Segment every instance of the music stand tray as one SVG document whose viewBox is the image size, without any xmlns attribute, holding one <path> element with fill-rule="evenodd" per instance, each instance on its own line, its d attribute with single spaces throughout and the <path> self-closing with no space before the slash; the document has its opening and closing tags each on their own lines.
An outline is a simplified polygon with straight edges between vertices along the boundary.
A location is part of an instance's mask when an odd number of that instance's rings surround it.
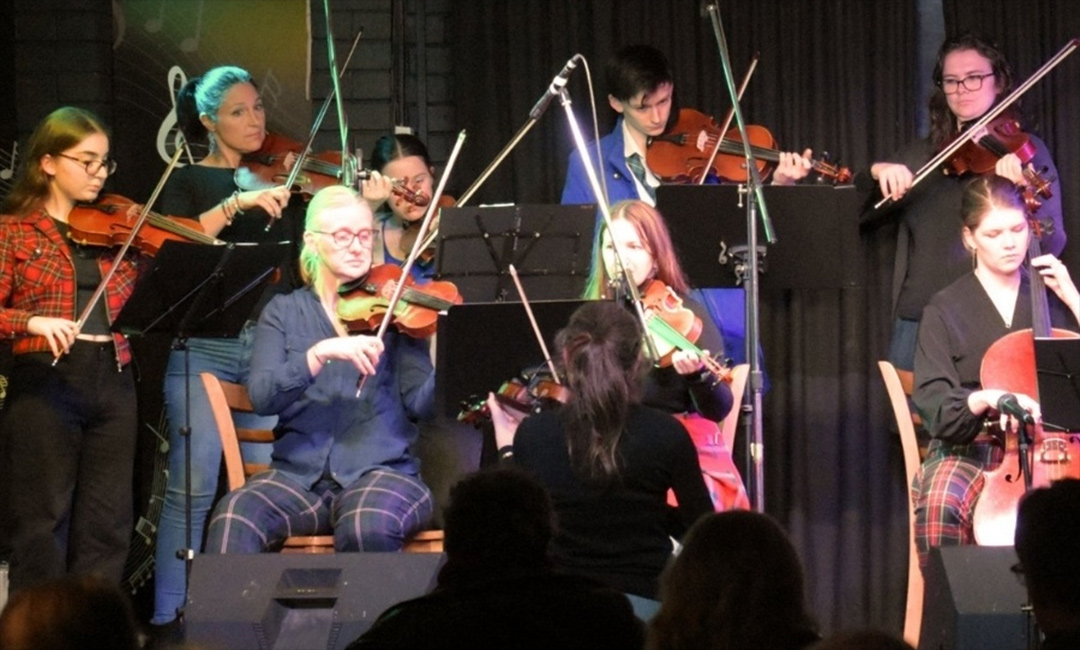
<svg viewBox="0 0 1080 650">
<path fill-rule="evenodd" d="M 594 205 L 516 205 L 505 206 L 445 208 L 440 216 L 436 255 L 436 279 L 453 282 L 466 302 L 520 301 L 508 270 L 509 264 L 514 264 L 529 300 L 563 300 L 581 297 L 588 277 L 596 219 Z"/>
<path fill-rule="evenodd" d="M 438 413 L 454 418 L 459 412 L 461 403 L 497 390 L 502 383 L 521 374 L 523 370 L 543 365 L 544 356 L 531 327 L 525 310 L 519 302 L 457 304 L 439 316 L 436 357 L 436 402 Z M 529 301 L 549 352 L 556 354 L 554 340 L 558 331 L 566 326 L 573 312 L 588 301 L 580 300 Z"/>
<path fill-rule="evenodd" d="M 794 186 L 765 186 L 763 190 L 778 242 L 768 247 L 762 263 L 761 290 L 840 288 L 860 286 L 865 282 L 865 266 L 858 225 L 861 199 L 853 186 L 798 185 Z M 731 266 L 739 260 L 730 253 L 736 247 L 746 248 L 746 195 L 740 196 L 740 185 L 661 185 L 657 190 L 657 206 L 667 221 L 679 259 L 692 285 L 699 288 L 735 287 L 736 282 Z M 757 226 L 759 246 L 766 242 L 759 218 Z"/>
<path fill-rule="evenodd" d="M 289 243 L 235 244 L 217 246 L 171 241 L 165 242 L 153 260 L 150 269 L 140 277 L 132 294 L 112 325 L 113 330 L 130 336 L 155 332 L 165 332 L 184 337 L 233 337 L 239 334 L 261 294 L 263 288 L 287 254 Z"/>
<path fill-rule="evenodd" d="M 1072 432 L 1080 432 L 1080 338 L 1035 338 L 1035 363 L 1040 405 L 1044 424 L 1049 429 Z"/>
</svg>

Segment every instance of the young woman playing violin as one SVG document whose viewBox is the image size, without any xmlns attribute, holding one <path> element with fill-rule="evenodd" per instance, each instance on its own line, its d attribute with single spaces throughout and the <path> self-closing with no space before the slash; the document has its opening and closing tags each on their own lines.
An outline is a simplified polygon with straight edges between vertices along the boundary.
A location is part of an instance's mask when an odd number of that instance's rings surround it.
<svg viewBox="0 0 1080 650">
<path fill-rule="evenodd" d="M 613 281 L 617 267 L 613 248 L 617 245 L 628 276 L 642 294 L 649 288 L 682 299 L 681 309 L 690 311 L 700 324 L 700 333 L 693 345 L 671 351 L 670 365 L 654 366 L 645 378 L 642 403 L 672 413 L 681 415 L 699 450 L 701 463 L 713 480 L 706 480 L 718 511 L 738 505 L 748 507 L 744 486 L 728 451 L 718 436 L 717 422 L 728 416 L 734 403 L 729 384 L 707 368 L 703 354 L 724 355 L 723 339 L 703 305 L 689 297 L 689 287 L 675 253 L 666 224 L 658 211 L 643 201 L 629 200 L 612 205 L 611 233 L 601 227 L 601 236 L 594 248 L 594 259 L 585 297 L 591 299 L 626 297 L 626 290 Z"/>
<path fill-rule="evenodd" d="M 577 310 L 556 339 L 557 354 L 563 366 L 571 397 L 563 407 L 528 416 L 518 424 L 492 395 L 488 400 L 501 457 L 533 473 L 549 490 L 559 523 L 552 549 L 559 567 L 569 573 L 592 577 L 630 595 L 635 606 L 650 606 L 655 611 L 657 587 L 658 576 L 673 552 L 669 536 L 679 539 L 698 518 L 712 510 L 693 445 L 678 422 L 667 413 L 643 405 L 640 400 L 641 375 L 647 363 L 642 354 L 643 334 L 636 317 L 622 305 L 609 301 L 592 301 Z M 665 498 L 672 489 L 678 499 L 677 517 L 672 517 Z"/>
<path fill-rule="evenodd" d="M 259 150 L 266 136 L 266 117 L 260 96 L 249 73 L 237 67 L 223 66 L 208 70 L 202 77 L 190 80 L 179 92 L 177 100 L 178 119 L 189 142 L 208 142 L 210 153 L 198 163 L 175 170 L 161 193 L 159 210 L 165 214 L 198 219 L 207 233 L 232 242 L 299 241 L 302 217 L 299 204 L 289 205 L 290 193 L 283 187 L 241 192 L 235 181 L 235 172 L 244 155 Z M 246 379 L 255 321 L 263 305 L 276 293 L 286 292 L 299 285 L 295 253 L 282 258 L 280 280 L 271 284 L 251 315 L 249 324 L 236 339 L 188 338 L 185 351 L 175 350 L 170 354 L 164 388 L 169 428 L 169 473 L 156 547 L 155 612 L 151 623 L 162 626 L 174 620 L 185 599 L 185 565 L 175 554 L 186 545 L 185 482 L 185 444 L 180 431 L 190 420 L 192 520 L 192 538 L 198 545 L 217 490 L 221 448 L 206 394 L 197 378 L 199 372 L 210 372 L 227 381 L 241 383 Z M 274 419 L 256 418 L 249 425 L 255 428 L 269 428 Z M 186 405 L 187 389 L 191 392 L 190 410 Z"/>
<path fill-rule="evenodd" d="M 415 242 L 416 235 L 433 194 L 434 180 L 434 168 L 425 145 L 419 138 L 408 134 L 395 134 L 381 137 L 376 143 L 371 159 L 371 165 L 374 170 L 370 178 L 362 181 L 361 190 L 365 199 L 376 213 L 376 220 L 381 238 L 374 251 L 374 265 L 389 263 L 400 265 L 406 260 Z M 411 273 L 414 279 L 421 282 L 431 277 L 433 270 L 431 264 L 419 263 L 412 266 Z M 407 188 L 416 198 L 407 197 L 394 191 L 395 184 Z M 437 220 L 431 227 L 437 227 Z"/>
<path fill-rule="evenodd" d="M 914 401 L 932 436 L 928 455 L 912 485 L 916 517 L 916 541 L 923 568 L 931 546 L 973 544 L 972 513 L 984 483 L 983 471 L 1001 460 L 987 436 L 980 435 L 985 419 L 998 416 L 996 409 L 1004 391 L 981 387 L 980 366 L 990 345 L 1006 334 L 1033 326 L 1029 279 L 1021 272 L 1031 235 L 1024 202 L 1013 182 L 998 175 L 983 175 L 966 184 L 962 199 L 962 239 L 973 259 L 975 268 L 933 296 L 923 312 L 915 357 L 915 382 Z M 1047 287 L 1052 325 L 1080 331 L 1080 295 L 1065 266 L 1050 253 L 1030 260 Z M 1039 419 L 1039 404 L 1027 395 L 1017 394 L 1020 405 Z"/>
<path fill-rule="evenodd" d="M 882 195 L 896 199 L 891 206 L 865 216 L 868 221 L 892 217 L 900 222 L 900 243 L 897 249 L 894 300 L 895 319 L 889 357 L 896 367 L 909 370 L 913 367 L 916 334 L 923 308 L 935 293 L 966 272 L 969 260 L 954 224 L 955 214 L 959 211 L 965 179 L 956 175 L 932 174 L 912 189 L 913 169 L 919 168 L 964 131 L 965 125 L 979 119 L 1015 87 L 1013 72 L 1000 49 L 984 37 L 966 34 L 946 41 L 941 47 L 933 75 L 935 87 L 929 101 L 931 132 L 929 137 L 912 142 L 884 161 L 874 163 L 867 174 L 859 174 L 856 182 L 863 186 L 876 187 Z M 1059 255 L 1067 240 L 1063 227 L 1059 185 L 1055 180 L 1051 188 L 1053 197 L 1045 199 L 1037 215 L 1038 219 L 1053 221 L 1053 230 L 1043 244 L 1044 251 Z M 1026 184 L 1018 155 L 1010 153 L 1000 157 L 992 172 L 1021 185 Z M 1035 152 L 1031 163 L 1035 169 L 1046 169 L 1046 177 L 1057 178 L 1052 158 L 1044 143 L 1034 135 L 1028 135 Z"/>
<path fill-rule="evenodd" d="M 12 590 L 64 575 L 98 573 L 118 584 L 122 577 L 132 524 L 132 482 L 137 424 L 130 349 L 124 337 L 110 332 L 109 326 L 133 290 L 137 274 L 135 258 L 125 256 L 80 330 L 76 320 L 111 266 L 116 251 L 78 246 L 67 238 L 69 217 L 77 202 L 93 202 L 117 164 L 109 158 L 109 136 L 103 123 L 88 111 L 68 106 L 54 111 L 41 122 L 29 139 L 25 163 L 4 206 L 0 226 L 0 335 L 13 341 L 14 358 L 0 436 L 6 448 L 0 473 L 10 484 L 11 541 L 13 548 L 10 577 Z"/>
<path fill-rule="evenodd" d="M 352 188 L 334 186 L 318 191 L 309 204 L 300 263 L 307 287 L 273 298 L 258 320 L 248 388 L 256 411 L 279 415 L 271 470 L 252 477 L 242 488 L 228 494 L 216 508 L 209 527 L 207 553 L 257 553 L 278 547 L 287 536 L 333 534 L 337 551 L 399 551 L 407 537 L 425 527 L 434 512 L 431 492 L 419 477 L 419 464 L 411 451 L 419 436 L 415 421 L 434 416 L 434 374 L 424 339 L 411 338 L 389 329 L 383 339 L 366 334 L 350 335 L 338 317 L 339 288 L 369 273 L 374 236 L 372 212 Z M 360 397 L 356 396 L 359 377 L 368 378 Z"/>
</svg>

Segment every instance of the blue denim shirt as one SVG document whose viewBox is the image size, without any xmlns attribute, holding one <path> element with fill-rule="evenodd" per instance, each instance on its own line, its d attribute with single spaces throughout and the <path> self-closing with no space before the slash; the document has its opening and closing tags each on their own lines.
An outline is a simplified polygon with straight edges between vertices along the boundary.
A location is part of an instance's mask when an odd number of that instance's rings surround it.
<svg viewBox="0 0 1080 650">
<path fill-rule="evenodd" d="M 256 332 L 248 389 L 257 413 L 279 415 L 271 467 L 291 474 L 310 487 L 327 475 L 344 488 L 374 467 L 382 466 L 417 475 L 420 463 L 409 451 L 419 434 L 414 420 L 434 417 L 434 376 L 426 341 L 409 338 L 390 329 L 384 338 L 385 349 L 374 376 L 369 377 L 360 398 L 355 397 L 360 372 L 349 363 L 330 362 L 313 378 L 308 368 L 307 351 L 314 343 L 337 335 L 316 295 L 308 288 L 275 297 L 262 312 Z"/>
</svg>

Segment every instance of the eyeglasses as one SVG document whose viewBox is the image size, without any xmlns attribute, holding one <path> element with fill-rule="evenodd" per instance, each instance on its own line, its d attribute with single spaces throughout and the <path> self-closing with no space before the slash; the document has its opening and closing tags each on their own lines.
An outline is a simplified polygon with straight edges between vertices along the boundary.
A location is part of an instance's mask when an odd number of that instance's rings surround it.
<svg viewBox="0 0 1080 650">
<path fill-rule="evenodd" d="M 329 235 L 334 243 L 336 247 L 344 249 L 350 246 L 354 239 L 358 241 L 363 245 L 370 245 L 373 241 L 376 234 L 374 230 L 370 229 L 365 229 L 355 232 L 343 229 L 334 232 L 318 231 L 310 231 L 318 234 Z"/>
<path fill-rule="evenodd" d="M 994 76 L 993 72 L 990 73 L 969 75 L 961 79 L 943 79 L 939 84 L 945 94 L 956 94 L 961 86 L 968 91 L 976 91 L 981 89 L 985 78 Z"/>
<path fill-rule="evenodd" d="M 117 165 L 117 161 L 110 159 L 94 159 L 86 161 L 80 159 L 60 152 L 58 156 L 74 161 L 85 167 L 88 174 L 92 176 L 97 174 L 100 170 L 104 168 L 107 175 L 111 175 L 116 171 Z"/>
</svg>

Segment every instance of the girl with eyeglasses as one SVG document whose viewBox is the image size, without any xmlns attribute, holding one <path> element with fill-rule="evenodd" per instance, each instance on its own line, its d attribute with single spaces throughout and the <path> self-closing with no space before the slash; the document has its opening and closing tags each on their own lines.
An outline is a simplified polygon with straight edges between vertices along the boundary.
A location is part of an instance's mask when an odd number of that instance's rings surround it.
<svg viewBox="0 0 1080 650">
<path fill-rule="evenodd" d="M 110 325 L 132 292 L 137 275 L 137 256 L 125 256 L 80 329 L 76 321 L 114 262 L 115 250 L 80 246 L 69 239 L 69 216 L 77 203 L 95 201 L 115 164 L 110 158 L 109 132 L 98 117 L 83 109 L 65 106 L 50 113 L 37 127 L 27 142 L 25 164 L 4 204 L 0 221 L 0 336 L 12 342 L 14 354 L 0 437 L 5 449 L 0 474 L 10 486 L 11 589 L 17 591 L 32 584 L 70 574 L 99 574 L 118 585 L 122 577 L 132 524 L 132 482 L 137 424 L 130 348 L 123 336 L 110 332 Z"/>
<path fill-rule="evenodd" d="M 933 76 L 935 86 L 929 100 L 930 135 L 910 143 L 885 160 L 873 164 L 867 173 L 858 174 L 856 183 L 894 199 L 889 206 L 865 214 L 866 221 L 897 220 L 900 225 L 893 293 L 894 323 L 889 358 L 899 370 L 913 369 L 916 335 L 921 313 L 931 296 L 970 270 L 970 261 L 954 223 L 966 178 L 934 172 L 912 188 L 913 173 L 1013 90 L 1015 84 L 1013 72 L 1000 49 L 987 38 L 969 33 L 947 40 L 940 48 Z M 1052 179 L 1052 198 L 1044 199 L 1036 217 L 1054 224 L 1043 244 L 1044 250 L 1058 256 L 1066 242 L 1056 170 L 1049 150 L 1038 137 L 1031 135 L 1030 142 L 1036 150 L 1031 164 L 1038 170 L 1046 169 L 1044 176 Z M 993 173 L 1025 186 L 1019 157 L 1009 153 L 998 160 Z"/>
</svg>

